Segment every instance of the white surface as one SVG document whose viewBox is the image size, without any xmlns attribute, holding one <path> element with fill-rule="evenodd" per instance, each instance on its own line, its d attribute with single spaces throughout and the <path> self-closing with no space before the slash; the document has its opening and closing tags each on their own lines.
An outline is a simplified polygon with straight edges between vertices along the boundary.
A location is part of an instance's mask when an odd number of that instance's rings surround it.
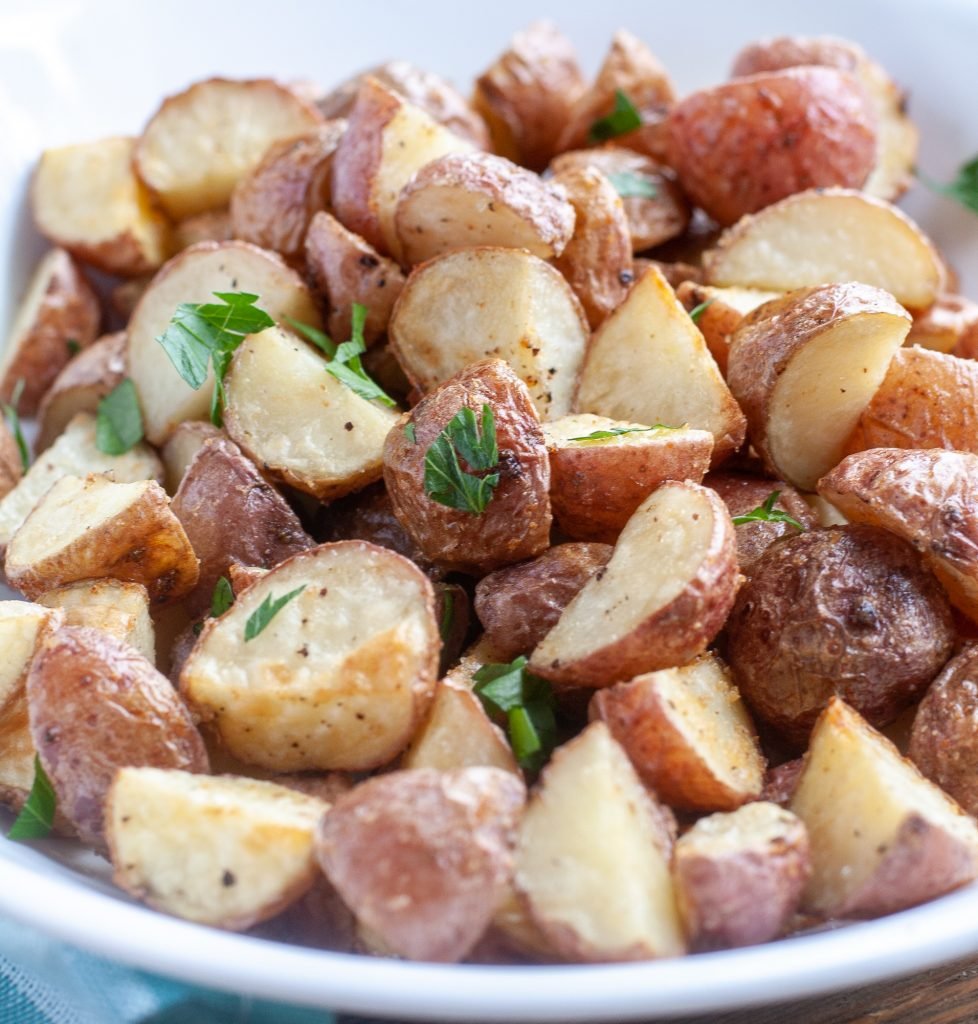
<svg viewBox="0 0 978 1024">
<path fill-rule="evenodd" d="M 758 36 L 787 32 L 840 34 L 858 40 L 910 89 L 912 111 L 923 132 L 921 164 L 935 178 L 948 178 L 962 161 L 978 151 L 978 106 L 974 99 L 974 54 L 978 48 L 978 3 L 964 0 L 827 0 L 805 5 L 776 0 L 742 0 L 669 5 L 641 0 L 619 0 L 614 5 L 498 0 L 484 8 L 459 3 L 277 0 L 266 5 L 236 0 L 1 0 L 0 10 L 0 325 L 8 324 L 13 305 L 42 246 L 31 230 L 23 201 L 31 163 L 42 146 L 137 131 L 165 93 L 211 73 L 310 78 L 326 84 L 388 56 L 405 57 L 465 84 L 502 49 L 510 33 L 535 15 L 552 15 L 576 42 L 592 71 L 613 29 L 624 25 L 643 37 L 667 64 L 682 90 L 722 79 L 738 46 Z M 646 1018 L 785 999 L 876 980 L 978 950 L 978 890 L 973 888 L 892 918 L 740 951 L 637 965 L 541 968 L 440 967 L 325 954 L 212 931 L 161 916 L 113 896 L 93 857 L 78 857 L 59 844 L 19 845 L 0 839 L 0 911 L 104 955 L 174 976 L 235 991 L 332 1008 L 407 1017 L 477 1020 L 581 1020 Z M 978 298 L 978 218 L 918 188 L 903 205 L 930 232 L 962 275 L 963 290 Z"/>
</svg>

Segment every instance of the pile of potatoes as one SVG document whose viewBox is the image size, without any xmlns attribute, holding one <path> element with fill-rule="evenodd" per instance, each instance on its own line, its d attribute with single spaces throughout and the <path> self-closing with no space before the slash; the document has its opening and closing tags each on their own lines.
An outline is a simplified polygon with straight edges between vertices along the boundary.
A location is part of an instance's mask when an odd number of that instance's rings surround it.
<svg viewBox="0 0 978 1024">
<path fill-rule="evenodd" d="M 0 398 L 38 421 L 33 462 L 25 470 L 12 432 L 0 426 L 0 542 L 5 580 L 26 599 L 0 603 L 0 801 L 15 812 L 29 799 L 38 758 L 57 795 L 54 828 L 110 857 L 118 886 L 151 906 L 189 920 L 337 950 L 449 962 L 638 960 L 763 942 L 826 921 L 883 915 L 938 896 L 978 878 L 978 305 L 961 296 L 938 248 L 893 204 L 911 183 L 918 139 L 898 86 L 860 47 L 835 39 L 770 38 L 741 51 L 728 81 L 679 98 L 662 63 L 634 35 L 618 31 L 593 81 L 554 25 L 535 23 L 477 78 L 470 101 L 436 75 L 392 61 L 325 92 L 312 85 L 210 78 L 166 99 L 140 133 L 43 152 L 30 193 L 36 226 L 53 246 L 36 269 L 0 361 Z M 179 305 L 250 292 L 276 325 L 245 338 L 229 363 L 223 426 L 207 423 L 212 381 L 192 390 L 158 341 Z M 558 743 L 539 774 L 522 768 L 502 726 L 473 689 L 479 668 L 517 660 L 552 693 Z M 438 502 L 425 482 L 429 451 L 460 412 L 494 415 L 498 479 L 481 514 Z M 295 324 L 349 338 L 357 305 L 365 307 L 363 366 L 398 401 L 394 408 L 351 391 Z M 120 456 L 99 444 L 98 403 L 127 378 L 135 386 L 146 436 Z M 624 96 L 638 119 L 621 133 L 607 125 Z M 256 635 L 251 623 L 285 594 L 289 599 Z M 223 577 L 235 600 L 216 607 Z"/>
</svg>

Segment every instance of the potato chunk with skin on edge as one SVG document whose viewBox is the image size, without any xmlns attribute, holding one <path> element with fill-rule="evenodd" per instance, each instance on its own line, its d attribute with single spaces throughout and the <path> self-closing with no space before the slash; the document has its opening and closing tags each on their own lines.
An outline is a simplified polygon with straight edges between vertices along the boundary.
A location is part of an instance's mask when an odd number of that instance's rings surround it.
<svg viewBox="0 0 978 1024">
<path fill-rule="evenodd" d="M 19 446 L 13 434 L 5 420 L 0 420 L 0 501 L 13 490 L 22 477 L 24 470 Z"/>
<path fill-rule="evenodd" d="M 302 897 L 314 885 L 317 872 L 313 851 L 315 828 L 330 804 L 271 782 L 229 776 L 205 778 L 182 771 L 145 767 L 123 767 L 117 774 L 106 798 L 106 831 L 116 884 L 150 906 L 185 919 L 238 932 L 273 916 Z M 159 829 L 160 820 L 168 822 L 167 829 Z"/>
<path fill-rule="evenodd" d="M 198 452 L 209 439 L 221 439 L 226 436 L 221 428 L 216 427 L 208 421 L 187 421 L 178 425 L 160 451 L 165 470 L 165 489 L 171 496 L 175 495 L 186 472 Z"/>
<path fill-rule="evenodd" d="M 842 700 L 834 697 L 818 721 L 790 809 L 804 821 L 809 833 L 813 872 L 802 901 L 805 907 L 827 917 L 875 917 L 912 906 L 957 888 L 978 876 L 978 827 L 953 800 L 919 773 L 916 768 Z"/>
<path fill-rule="evenodd" d="M 947 292 L 938 296 L 933 305 L 923 312 L 917 312 L 906 344 L 966 358 L 974 359 L 978 346 L 978 304 L 960 295 Z"/>
<path fill-rule="evenodd" d="M 202 720 L 211 722 L 230 752 L 244 763 L 279 772 L 318 770 L 367 770 L 390 762 L 408 745 L 433 696 L 440 644 L 431 583 L 412 563 L 391 551 L 357 540 L 322 545 L 291 557 L 241 592 L 232 608 L 219 619 L 208 619 L 180 675 L 180 690 Z M 246 626 L 262 605 L 279 599 L 299 590 L 250 641 L 245 637 Z"/>
</svg>

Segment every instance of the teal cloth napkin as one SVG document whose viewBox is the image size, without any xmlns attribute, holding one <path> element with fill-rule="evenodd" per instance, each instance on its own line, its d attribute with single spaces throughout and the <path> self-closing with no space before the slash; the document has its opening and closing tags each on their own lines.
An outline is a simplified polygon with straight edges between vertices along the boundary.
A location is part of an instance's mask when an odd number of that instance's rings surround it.
<svg viewBox="0 0 978 1024">
<path fill-rule="evenodd" d="M 338 1024 L 329 1012 L 289 1007 L 189 986 L 115 964 L 50 939 L 13 922 L 0 920 L 0 1024 Z"/>
</svg>

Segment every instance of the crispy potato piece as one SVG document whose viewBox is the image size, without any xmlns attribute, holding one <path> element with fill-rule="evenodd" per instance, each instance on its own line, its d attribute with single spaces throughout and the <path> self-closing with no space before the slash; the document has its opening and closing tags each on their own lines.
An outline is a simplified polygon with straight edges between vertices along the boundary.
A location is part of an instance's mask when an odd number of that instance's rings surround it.
<svg viewBox="0 0 978 1024">
<path fill-rule="evenodd" d="M 559 155 L 550 163 L 550 170 L 558 177 L 565 172 L 590 167 L 604 174 L 620 194 L 626 217 L 633 251 L 639 253 L 683 234 L 689 224 L 691 213 L 687 200 L 668 169 L 655 160 L 643 154 L 615 146 L 606 148 L 574 150 Z"/>
<path fill-rule="evenodd" d="M 713 466 L 742 446 L 746 427 L 744 417 L 706 347 L 703 337 L 657 268 L 652 267 L 638 279 L 625 300 L 593 336 L 581 373 L 575 402 L 576 410 L 632 422 L 686 426 L 709 431 L 714 435 Z"/>
<path fill-rule="evenodd" d="M 393 219 L 403 263 L 414 265 L 453 250 L 475 246 L 496 246 L 524 249 L 546 260 L 562 254 L 575 231 L 575 211 L 563 189 L 541 179 L 537 174 L 491 153 L 448 153 L 424 165 L 401 190 Z"/>
<path fill-rule="evenodd" d="M 452 962 L 463 959 L 486 930 L 512 876 L 516 832 L 525 799 L 525 786 L 513 773 L 490 767 L 470 767 L 448 772 L 425 769 L 395 772 L 366 781 L 339 799 L 320 824 L 316 838 L 316 853 L 323 871 L 363 926 L 390 952 L 410 959 Z"/>
<path fill-rule="evenodd" d="M 93 475 L 83 478 L 68 475 L 55 482 L 12 537 L 6 551 L 5 571 L 8 582 L 31 599 L 53 588 L 81 580 L 105 577 L 144 584 L 153 603 L 166 603 L 186 595 L 197 583 L 199 562 L 180 523 L 169 509 L 169 501 L 161 486 L 154 481 L 116 483 L 103 476 Z"/>
<path fill-rule="evenodd" d="M 634 960 L 682 954 L 685 946 L 670 869 L 671 842 L 654 796 L 643 787 L 624 752 L 603 723 L 597 722 L 555 752 L 527 807 L 518 841 L 515 886 L 536 924 L 561 957 L 576 961 Z"/>
<path fill-rule="evenodd" d="M 0 359 L 0 401 L 9 402 L 19 381 L 24 381 L 18 411 L 24 416 L 34 416 L 45 393 L 71 357 L 70 340 L 85 348 L 96 339 L 101 319 L 99 300 L 88 281 L 65 250 L 53 249 L 46 254 L 35 268 L 27 289 L 18 307 Z"/>
<path fill-rule="evenodd" d="M 728 225 L 785 197 L 811 189 L 837 187 L 859 189 L 867 179 L 876 161 L 877 138 L 875 113 L 857 78 L 834 68 L 811 66 L 751 75 L 689 94 L 671 110 L 668 120 L 668 162 L 676 171 L 685 193 L 721 225 Z"/>
<path fill-rule="evenodd" d="M 566 415 L 570 410 L 572 394 L 588 340 L 587 324 L 580 304 L 569 285 L 555 269 L 531 254 L 509 249 L 485 247 L 449 253 L 414 269 L 396 305 L 390 323 L 390 336 L 394 351 L 412 384 L 423 394 L 473 363 L 486 358 L 504 358 L 527 386 L 540 416 L 545 419 Z"/>
<path fill-rule="evenodd" d="M 330 333 L 337 341 L 351 337 L 352 305 L 358 302 L 367 309 L 363 331 L 365 344 L 370 346 L 386 333 L 393 307 L 404 285 L 405 276 L 396 262 L 381 255 L 363 239 L 348 230 L 328 212 L 319 212 L 313 217 L 305 238 L 306 272 L 313 288 L 330 310 L 327 325 Z"/>
<path fill-rule="evenodd" d="M 37 603 L 45 607 L 64 611 L 64 625 L 88 627 L 104 631 L 134 648 L 151 664 L 155 663 L 155 636 L 148 593 L 144 585 L 111 579 L 81 581 L 48 591 L 37 598 Z"/>
<path fill-rule="evenodd" d="M 289 262 L 296 263 L 302 259 L 305 235 L 315 214 L 328 206 L 332 158 L 346 125 L 345 121 L 333 120 L 303 134 L 273 142 L 257 166 L 235 185 L 230 201 L 230 216 L 233 236 L 279 253 Z"/>
<path fill-rule="evenodd" d="M 235 239 L 230 209 L 226 208 L 208 210 L 191 216 L 180 221 L 174 226 L 174 254 L 202 242 L 225 242 Z"/>
<path fill-rule="evenodd" d="M 894 355 L 886 375 L 860 417 L 857 425 L 846 445 L 846 453 L 853 453 L 875 448 L 897 448 L 914 449 L 941 448 L 968 451 L 978 455 L 978 365 L 975 361 L 921 348 L 900 348 Z"/>
<path fill-rule="evenodd" d="M 743 473 L 719 472 L 707 476 L 702 482 L 717 492 L 727 506 L 732 517 L 742 516 L 761 506 L 774 490 L 781 494 L 773 507 L 789 514 L 807 530 L 817 525 L 816 517 L 802 496 L 792 487 L 781 481 L 762 478 Z M 739 569 L 746 576 L 750 576 L 758 560 L 769 547 L 781 538 L 795 535 L 798 530 L 789 523 L 773 521 L 754 521 L 735 525 L 735 532 Z"/>
<path fill-rule="evenodd" d="M 285 499 L 265 481 L 254 464 L 229 440 L 213 439 L 205 441 L 190 464 L 172 501 L 171 510 L 183 527 L 195 553 L 200 560 L 200 571 L 197 586 L 184 598 L 188 613 L 193 617 L 210 608 L 214 589 L 219 578 L 227 575 L 232 564 L 271 568 L 287 558 L 314 545 Z"/>
<path fill-rule="evenodd" d="M 594 575 L 606 566 L 613 553 L 610 545 L 591 543 L 567 543 L 553 546 L 531 561 L 500 569 L 486 576 L 476 585 L 474 606 L 487 640 L 495 649 L 498 662 L 509 662 L 520 655 L 529 655 L 557 622 L 564 609 Z"/>
<path fill-rule="evenodd" d="M 557 623 L 533 652 L 530 663 L 534 672 L 557 683 L 598 688 L 644 673 L 687 663 L 703 651 L 724 624 L 739 586 L 733 526 L 725 507 L 715 492 L 689 482 L 666 482 L 644 501 L 624 528 L 608 566 L 591 579 L 565 609 Z"/>
<path fill-rule="evenodd" d="M 876 726 L 891 722 L 922 693 L 950 655 L 955 635 L 947 602 L 936 582 L 909 544 L 883 530 L 863 526 L 847 526 L 814 531 L 784 539 L 767 550 L 739 595 L 727 625 L 729 660 L 738 686 L 755 715 L 791 742 L 802 745 L 821 711 L 835 693 L 844 698 Z"/>
<path fill-rule="evenodd" d="M 395 225 L 395 212 L 399 194 L 416 172 L 431 161 L 448 153 L 464 153 L 474 150 L 472 144 L 440 124 L 421 108 L 386 88 L 377 80 L 368 76 L 361 83 L 345 132 L 333 157 L 331 194 L 334 213 L 348 229 L 358 234 L 381 253 L 400 259 L 399 241 Z"/>
<path fill-rule="evenodd" d="M 225 380 L 226 404 L 224 419 L 226 432 L 257 465 L 276 478 L 321 500 L 339 497 L 381 478 L 384 439 L 397 420 L 396 412 L 361 397 L 340 380 L 325 372 L 326 359 L 294 334 L 278 326 L 247 338 L 235 353 Z"/>
<path fill-rule="evenodd" d="M 236 598 L 249 586 L 261 579 L 268 573 L 269 569 L 253 566 L 245 566 L 238 563 L 232 563 L 228 570 L 228 578 Z"/>
<path fill-rule="evenodd" d="M 167 680 L 131 646 L 100 630 L 65 625 L 47 639 L 34 658 L 26 682 L 31 731 L 38 755 L 56 793 L 58 806 L 86 843 L 103 846 L 104 800 L 117 768 L 132 766 L 175 768 L 206 774 L 209 768 L 205 746 L 187 710 Z"/>
<path fill-rule="evenodd" d="M 567 192 L 575 217 L 573 236 L 553 264 L 567 280 L 580 300 L 592 329 L 596 329 L 621 302 L 633 280 L 632 242 L 622 199 L 612 184 L 601 171 L 591 167 L 561 171 L 552 179 Z"/>
<path fill-rule="evenodd" d="M 184 91 L 167 97 L 145 127 L 133 154 L 134 169 L 145 184 L 156 194 L 169 215 L 177 220 L 227 205 L 236 183 L 253 170 L 273 142 L 312 130 L 323 121 L 317 109 L 283 85 L 267 79 L 239 80 L 213 78 L 196 82 Z"/>
<path fill-rule="evenodd" d="M 187 421 L 177 426 L 161 450 L 161 455 L 165 470 L 165 488 L 168 494 L 175 495 L 186 472 L 196 455 L 204 444 L 210 439 L 221 439 L 226 436 L 221 429 L 206 421 Z"/>
<path fill-rule="evenodd" d="M 713 436 L 707 431 L 682 428 L 663 429 L 586 414 L 577 414 L 544 425 L 551 470 L 550 494 L 556 523 L 563 534 L 575 539 L 614 543 L 626 523 L 645 498 L 666 480 L 690 480 L 699 484 L 708 468 L 713 447 Z M 588 440 L 590 434 L 603 432 L 614 435 Z"/>
<path fill-rule="evenodd" d="M 82 476 L 93 473 L 103 474 L 119 482 L 131 482 L 150 479 L 162 480 L 163 470 L 159 459 L 147 445 L 140 443 L 122 456 L 107 456 L 96 446 L 96 419 L 89 413 L 79 413 L 70 422 L 64 432 L 31 466 L 18 483 L 0 502 L 0 549 L 5 548 L 13 535 L 47 491 L 59 480 L 67 475 Z"/>
<path fill-rule="evenodd" d="M 727 377 L 730 388 L 747 417 L 751 440 L 769 472 L 802 489 L 811 491 L 820 477 L 840 460 L 848 437 L 883 380 L 895 352 L 900 348 L 911 324 L 909 316 L 886 292 L 871 286 L 853 283 L 828 285 L 801 290 L 764 304 L 747 316 L 735 334 L 730 352 Z"/>
<path fill-rule="evenodd" d="M 162 268 L 136 308 L 129 325 L 129 372 L 138 391 L 148 440 L 157 445 L 163 444 L 182 421 L 208 418 L 214 371 L 196 392 L 180 376 L 163 347 L 155 340 L 166 330 L 180 303 L 213 302 L 213 292 L 240 291 L 260 295 L 259 305 L 277 322 L 289 317 L 317 328 L 321 326 L 320 315 L 310 293 L 301 278 L 276 255 L 240 241 L 220 243 L 203 242 L 177 255 Z"/>
<path fill-rule="evenodd" d="M 971 618 L 978 621 L 978 499 L 974 490 L 978 482 L 978 456 L 971 453 L 936 449 L 924 450 L 875 449 L 849 456 L 818 482 L 819 493 L 839 509 L 850 521 L 880 527 L 912 543 L 944 587 L 952 603 Z"/>
<path fill-rule="evenodd" d="M 692 947 L 698 950 L 723 949 L 757 944 L 777 938 L 786 931 L 800 903 L 802 892 L 812 871 L 806 827 L 796 815 L 769 802 L 753 802 L 730 814 L 713 814 L 700 820 L 676 842 L 673 864 L 673 876 L 685 929 Z"/>
<path fill-rule="evenodd" d="M 520 164 L 534 170 L 541 171 L 556 151 L 558 139 L 585 84 L 573 45 L 550 21 L 538 20 L 513 36 L 508 49 L 476 80 L 473 103 L 488 125 L 495 151 Z"/>
<path fill-rule="evenodd" d="M 230 753 L 246 763 L 274 771 L 364 770 L 388 763 L 407 746 L 429 705 L 435 688 L 439 640 L 431 584 L 415 566 L 395 553 L 363 542 L 351 541 L 323 545 L 292 557 L 242 592 L 225 616 L 208 620 L 181 673 L 180 688 L 201 718 L 212 723 Z M 301 592 L 281 609 L 262 632 L 244 643 L 246 624 L 264 602 L 277 600 L 301 587 Z"/>
<path fill-rule="evenodd" d="M 960 886 L 978 876 L 978 827 L 955 802 L 920 774 L 917 769 L 843 701 L 836 696 L 819 719 L 790 809 L 804 821 L 810 838 L 813 873 L 803 899 L 807 908 L 827 917 L 880 916 L 920 903 Z"/>
<path fill-rule="evenodd" d="M 99 401 L 113 390 L 126 377 L 127 336 L 124 331 L 102 336 L 90 346 L 77 353 L 60 372 L 42 399 L 37 414 L 39 428 L 34 447 L 36 453 L 43 452 L 61 435 L 75 415 L 80 412 L 96 413 Z"/>
<path fill-rule="evenodd" d="M 906 346 L 918 345 L 922 348 L 973 359 L 978 351 L 978 304 L 960 295 L 947 292 L 938 296 L 933 305 L 923 312 L 916 312 Z"/>
<path fill-rule="evenodd" d="M 702 257 L 708 284 L 786 291 L 829 282 L 858 282 L 884 289 L 909 309 L 927 309 L 945 288 L 946 269 L 934 246 L 911 219 L 890 204 L 859 192 L 836 188 L 813 190 L 791 196 L 743 219 L 720 236 L 719 242 Z"/>
<path fill-rule="evenodd" d="M 123 767 L 117 774 L 106 800 L 106 832 L 117 886 L 156 909 L 192 921 L 239 932 L 275 915 L 311 890 L 317 873 L 313 849 L 316 826 L 330 804 L 270 782 L 235 777 L 203 778 L 184 771 L 145 767 Z"/>
<path fill-rule="evenodd" d="M 695 811 L 728 811 L 758 797 L 762 788 L 765 766 L 752 722 L 726 667 L 714 654 L 707 654 L 684 666 L 646 674 L 596 693 L 590 703 L 590 718 L 603 721 L 628 755 L 640 777 L 671 808 Z"/>
<path fill-rule="evenodd" d="M 731 72 L 735 77 L 799 66 L 821 65 L 849 72 L 859 81 L 876 113 L 877 145 L 873 170 L 862 187 L 868 193 L 893 202 L 912 184 L 918 139 L 917 130 L 906 111 L 906 95 L 890 78 L 882 67 L 874 61 L 857 45 L 849 41 L 824 37 L 775 37 L 750 44 L 737 55 Z"/>
<path fill-rule="evenodd" d="M 31 208 L 38 230 L 55 244 L 61 246 L 77 258 L 108 273 L 133 277 L 156 270 L 168 257 L 171 243 L 169 222 L 155 206 L 152 197 L 133 171 L 134 138 L 115 137 L 43 151 L 35 171 L 31 188 Z"/>
<path fill-rule="evenodd" d="M 595 122 L 611 113 L 615 106 L 617 91 L 624 92 L 640 114 L 642 125 L 638 129 L 615 137 L 611 144 L 625 147 L 661 160 L 665 158 L 664 120 L 675 99 L 675 92 L 665 68 L 641 41 L 627 31 L 619 30 L 614 35 L 603 63 L 593 83 L 576 101 L 558 141 L 558 152 L 576 149 L 592 144 L 591 132 Z"/>
<path fill-rule="evenodd" d="M 24 471 L 22 459 L 18 443 L 5 420 L 0 419 L 0 500 L 12 491 L 23 477 Z"/>
<path fill-rule="evenodd" d="M 481 574 L 537 555 L 549 546 L 551 515 L 549 497 L 549 464 L 542 431 L 528 391 L 506 363 L 497 359 L 473 364 L 450 379 L 416 405 L 405 422 L 388 433 L 383 454 L 384 478 L 396 517 L 427 558 L 446 568 Z M 486 405 L 493 411 L 499 458 L 495 471 L 499 479 L 482 514 L 440 503 L 428 494 L 426 456 L 451 419 L 465 408 L 471 409 L 480 424 Z"/>
</svg>

